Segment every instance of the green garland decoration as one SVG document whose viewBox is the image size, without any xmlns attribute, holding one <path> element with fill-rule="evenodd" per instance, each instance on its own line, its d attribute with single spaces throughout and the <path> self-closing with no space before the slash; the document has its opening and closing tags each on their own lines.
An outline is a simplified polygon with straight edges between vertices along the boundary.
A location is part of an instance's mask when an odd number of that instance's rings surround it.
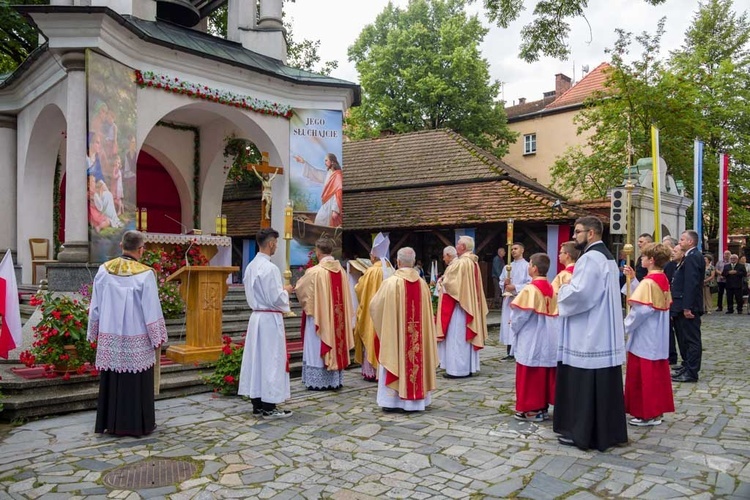
<svg viewBox="0 0 750 500">
<path fill-rule="evenodd" d="M 200 229 L 200 203 L 201 199 L 200 194 L 200 176 L 201 172 L 200 167 L 200 135 L 199 128 L 192 126 L 163 121 L 159 121 L 156 125 L 175 130 L 193 132 L 194 136 L 194 151 L 193 160 L 194 164 L 193 181 L 194 196 L 193 217 L 193 228 Z"/>
<path fill-rule="evenodd" d="M 54 189 L 53 190 L 53 234 L 52 259 L 56 259 L 61 243 L 59 238 L 61 218 L 61 210 L 60 206 L 61 196 L 60 190 L 61 174 L 61 162 L 59 153 L 57 154 L 53 182 Z"/>
<path fill-rule="evenodd" d="M 136 84 L 141 88 L 153 88 L 176 94 L 185 95 L 192 98 L 213 102 L 262 114 L 290 119 L 294 113 L 291 106 L 229 91 L 210 87 L 150 71 L 134 70 Z"/>
</svg>

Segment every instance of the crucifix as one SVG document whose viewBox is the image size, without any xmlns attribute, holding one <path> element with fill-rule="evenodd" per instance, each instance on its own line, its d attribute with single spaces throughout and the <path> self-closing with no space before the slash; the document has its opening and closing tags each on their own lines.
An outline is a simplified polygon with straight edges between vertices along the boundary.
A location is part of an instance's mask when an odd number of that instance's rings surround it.
<svg viewBox="0 0 750 500">
<path fill-rule="evenodd" d="M 262 159 L 260 164 L 249 164 L 245 165 L 245 169 L 254 173 L 257 178 L 261 181 L 262 187 L 261 212 L 261 217 L 260 228 L 267 228 L 271 226 L 272 180 L 279 174 L 283 174 L 284 171 L 282 167 L 269 166 L 269 156 L 268 152 L 261 152 Z"/>
</svg>

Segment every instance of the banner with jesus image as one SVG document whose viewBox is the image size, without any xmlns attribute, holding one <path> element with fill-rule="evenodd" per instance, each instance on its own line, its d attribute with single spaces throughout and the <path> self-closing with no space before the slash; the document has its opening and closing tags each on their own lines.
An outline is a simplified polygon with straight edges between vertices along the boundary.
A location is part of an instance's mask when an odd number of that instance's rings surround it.
<svg viewBox="0 0 750 500">
<path fill-rule="evenodd" d="M 343 118 L 341 111 L 323 110 L 296 109 L 290 123 L 290 198 L 294 208 L 293 240 L 291 250 L 291 265 L 298 266 L 308 264 L 309 254 L 318 238 L 326 236 L 334 240 L 336 254 L 340 252 L 343 216 L 343 170 L 341 162 L 343 146 L 342 135 Z"/>
</svg>

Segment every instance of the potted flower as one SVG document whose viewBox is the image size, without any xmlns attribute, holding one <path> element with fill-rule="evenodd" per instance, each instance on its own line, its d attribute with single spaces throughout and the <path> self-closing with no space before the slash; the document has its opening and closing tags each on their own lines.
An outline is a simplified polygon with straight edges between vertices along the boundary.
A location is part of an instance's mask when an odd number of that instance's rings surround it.
<svg viewBox="0 0 750 500">
<path fill-rule="evenodd" d="M 89 301 L 86 295 L 79 299 L 66 295 L 54 295 L 50 292 L 40 292 L 30 301 L 31 305 L 40 307 L 42 314 L 41 320 L 34 328 L 34 341 L 30 349 L 21 353 L 20 360 L 29 367 L 44 366 L 46 376 L 54 377 L 58 373 L 63 374 L 63 379 L 68 380 L 72 373 L 82 374 L 89 372 L 93 375 L 99 374 L 93 366 L 96 355 L 96 343 L 87 341 L 88 309 Z"/>
<path fill-rule="evenodd" d="M 237 395 L 239 382 L 239 378 L 244 349 L 244 341 L 233 345 L 232 340 L 229 336 L 223 336 L 223 343 L 222 352 L 216 363 L 214 372 L 211 375 L 203 377 L 205 383 L 212 386 L 215 393 L 220 393 L 224 395 Z"/>
</svg>

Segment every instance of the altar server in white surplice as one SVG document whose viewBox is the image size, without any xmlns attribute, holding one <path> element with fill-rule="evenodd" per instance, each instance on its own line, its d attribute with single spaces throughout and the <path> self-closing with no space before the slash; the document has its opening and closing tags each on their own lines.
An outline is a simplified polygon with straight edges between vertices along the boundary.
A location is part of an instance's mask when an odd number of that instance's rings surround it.
<svg viewBox="0 0 750 500">
<path fill-rule="evenodd" d="M 511 248 L 511 269 L 510 276 L 508 276 L 507 266 L 503 268 L 499 282 L 500 288 L 502 292 L 510 292 L 510 296 L 503 297 L 500 336 L 500 341 L 507 346 L 507 354 L 504 360 L 513 360 L 514 358 L 511 354 L 512 335 L 510 327 L 510 304 L 523 289 L 527 284 L 531 283 L 531 278 L 528 273 L 529 263 L 523 257 L 525 249 L 523 243 L 515 242 Z"/>
<path fill-rule="evenodd" d="M 286 338 L 282 314 L 289 311 L 289 293 L 294 289 L 289 285 L 283 286 L 280 271 L 270 260 L 277 247 L 278 232 L 270 228 L 260 229 L 256 236 L 259 252 L 246 268 L 243 280 L 248 304 L 252 310 L 248 325 L 239 382 L 238 395 L 250 397 L 253 407 L 253 414 L 260 415 L 264 418 L 284 418 L 292 415 L 291 410 L 281 410 L 275 406 L 290 398 L 289 368 L 286 347 Z"/>
</svg>

